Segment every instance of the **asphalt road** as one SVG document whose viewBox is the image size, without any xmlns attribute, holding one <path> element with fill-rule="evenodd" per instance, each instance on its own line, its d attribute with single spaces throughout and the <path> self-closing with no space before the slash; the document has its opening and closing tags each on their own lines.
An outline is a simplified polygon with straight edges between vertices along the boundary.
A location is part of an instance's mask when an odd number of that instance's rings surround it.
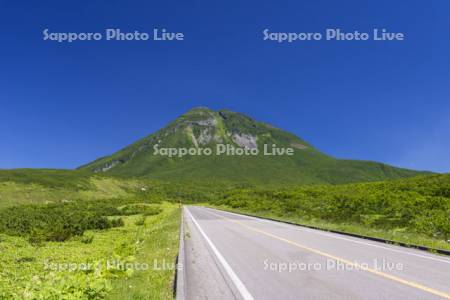
<svg viewBox="0 0 450 300">
<path fill-rule="evenodd" d="M 378 299 L 450 299 L 450 258 L 415 250 L 282 223 L 254 218 L 201 207 L 184 207 L 185 242 L 185 264 L 184 269 L 185 299 Z"/>
</svg>

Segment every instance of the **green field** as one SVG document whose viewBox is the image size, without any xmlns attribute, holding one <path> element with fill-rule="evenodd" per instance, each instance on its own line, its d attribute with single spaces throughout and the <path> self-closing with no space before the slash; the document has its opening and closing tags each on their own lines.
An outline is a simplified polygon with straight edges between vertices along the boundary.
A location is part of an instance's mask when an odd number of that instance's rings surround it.
<svg viewBox="0 0 450 300">
<path fill-rule="evenodd" d="M 2 268 L 0 272 L 0 299 L 171 299 L 175 268 L 174 263 L 178 250 L 180 206 L 165 201 L 158 190 L 154 190 L 148 182 L 124 180 L 70 173 L 65 171 L 44 171 L 39 175 L 39 171 L 21 170 L 8 175 L 6 171 L 0 172 L 0 247 Z M 27 175 L 20 177 L 16 172 Z"/>
<path fill-rule="evenodd" d="M 109 177 L 96 176 L 86 172 L 63 170 L 16 169 L 18 170 L 0 170 L 0 208 L 21 204 L 56 203 L 75 200 L 91 200 L 111 198 L 123 198 L 130 197 L 143 188 L 148 188 L 148 182 L 145 182 L 132 179 L 117 179 Z"/>
<path fill-rule="evenodd" d="M 215 196 L 214 200 L 207 201 L 208 205 L 228 210 L 277 219 L 327 229 L 336 230 L 376 237 L 412 244 L 450 250 L 450 174 L 421 176 L 414 178 L 383 182 L 340 185 L 320 185 L 291 188 L 269 189 L 256 187 L 248 188 L 235 188 L 226 190 Z"/>
<path fill-rule="evenodd" d="M 173 299 L 174 262 L 178 251 L 180 216 L 179 203 L 210 206 L 324 228 L 384 238 L 396 241 L 450 250 L 450 174 L 430 175 L 390 181 L 336 185 L 269 186 L 223 182 L 191 182 L 171 183 L 145 179 L 110 177 L 78 171 L 44 170 L 14 170 L 0 172 L 0 264 L 0 299 Z"/>
<path fill-rule="evenodd" d="M 3 267 L 0 273 L 0 299 L 167 299 L 171 299 L 174 274 L 174 264 L 178 249 L 179 207 L 163 202 L 161 214 L 146 217 L 144 223 L 141 215 L 124 216 L 124 226 L 105 230 L 88 230 L 81 236 L 75 237 L 63 242 L 55 242 L 49 241 L 37 244 L 32 243 L 25 238 L 0 234 L 1 263 Z M 163 262 L 167 262 L 168 266 L 163 268 Z"/>
</svg>

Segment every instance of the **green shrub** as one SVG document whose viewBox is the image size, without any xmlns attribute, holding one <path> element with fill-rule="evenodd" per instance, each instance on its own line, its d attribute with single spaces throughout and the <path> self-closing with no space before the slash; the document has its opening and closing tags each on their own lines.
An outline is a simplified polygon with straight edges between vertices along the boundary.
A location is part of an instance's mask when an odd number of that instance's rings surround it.
<svg viewBox="0 0 450 300">
<path fill-rule="evenodd" d="M 135 221 L 135 225 L 140 226 L 144 225 L 146 220 L 146 216 L 142 216 L 140 217 Z"/>
<path fill-rule="evenodd" d="M 270 190 L 258 188 L 237 188 L 225 190 L 218 194 L 210 203 L 218 205 L 225 205 L 233 208 L 251 212 L 269 212 L 281 217 L 294 215 L 306 219 L 316 219 L 336 223 L 360 224 L 371 228 L 392 229 L 420 233 L 435 238 L 446 240 L 450 239 L 450 174 L 423 176 L 407 179 L 374 183 L 366 183 L 339 185 L 324 185 L 308 186 Z"/>
<path fill-rule="evenodd" d="M 123 227 L 125 224 L 122 218 L 115 218 L 117 219 L 112 219 L 111 222 L 112 227 Z"/>
<path fill-rule="evenodd" d="M 80 210 L 73 204 L 52 204 L 48 205 L 27 205 L 8 208 L 0 211 L 0 232 L 12 235 L 28 237 L 31 243 L 38 244 L 43 241 L 64 241 L 73 236 L 82 235 L 85 230 L 92 229 L 106 229 L 112 227 L 111 221 L 109 221 L 107 217 L 96 211 L 90 211 Z"/>
<path fill-rule="evenodd" d="M 159 206 L 150 205 L 141 203 L 138 203 L 134 204 L 130 204 L 125 206 L 120 209 L 120 215 L 131 215 L 142 214 L 148 216 L 155 215 L 159 214 L 162 210 Z"/>
<path fill-rule="evenodd" d="M 88 234 L 84 233 L 81 239 L 81 242 L 86 244 L 90 244 L 92 243 L 94 239 L 94 235 L 92 233 Z"/>
</svg>

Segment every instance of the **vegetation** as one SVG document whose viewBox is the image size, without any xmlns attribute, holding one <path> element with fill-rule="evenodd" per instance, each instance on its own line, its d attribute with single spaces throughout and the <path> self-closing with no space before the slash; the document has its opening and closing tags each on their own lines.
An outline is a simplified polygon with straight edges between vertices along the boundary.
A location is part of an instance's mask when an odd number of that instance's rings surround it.
<svg viewBox="0 0 450 300">
<path fill-rule="evenodd" d="M 92 187 L 90 180 L 92 173 L 78 170 L 79 171 L 67 170 L 45 169 L 14 169 L 12 170 L 0 170 L 0 182 L 13 182 L 21 184 L 28 184 L 26 185 L 34 184 L 49 188 L 58 188 L 72 190 L 87 190 Z"/>
<path fill-rule="evenodd" d="M 102 176 L 95 174 L 80 171 L 58 170 L 40 170 L 23 169 L 19 170 L 0 170 L 0 209 L 21 204 L 40 204 L 63 203 L 81 200 L 96 200 L 116 198 L 145 197 L 151 193 L 145 192 L 152 188 L 153 183 L 146 181 L 134 179 L 114 178 Z M 152 192 L 151 196 L 154 200 L 158 195 Z"/>
<path fill-rule="evenodd" d="M 450 249 L 450 244 L 446 242 L 450 237 L 450 175 L 430 175 L 392 181 L 338 185 L 285 186 L 238 184 L 219 180 L 203 182 L 194 181 L 166 182 L 151 180 L 101 176 L 80 171 L 30 170 L 0 171 L 0 265 L 0 299 L 171 299 L 177 249 L 180 210 L 178 203 L 195 204 L 204 203 L 215 207 L 330 229 L 340 230 L 437 248 Z M 148 267 L 144 270 L 137 270 L 143 263 Z"/>
<path fill-rule="evenodd" d="M 0 299 L 135 299 L 132 293 L 140 293 L 147 296 L 142 299 L 170 299 L 174 272 L 173 267 L 162 270 L 154 267 L 154 260 L 174 262 L 178 245 L 179 207 L 166 203 L 160 203 L 158 214 L 146 215 L 144 224 L 136 225 L 144 216 L 139 214 L 112 218 L 108 217 L 107 221 L 120 220 L 121 227 L 99 228 L 103 230 L 86 230 L 84 234 L 60 241 L 45 241 L 38 244 L 32 243 L 23 235 L 0 233 L 0 250 L 2 254 L 0 261 L 3 267 L 0 271 Z M 15 211 L 30 212 L 30 207 L 14 208 Z M 36 210 L 54 209 L 53 207 L 39 206 Z M 68 210 L 76 206 L 65 206 L 57 209 Z M 44 233 L 45 226 L 39 226 Z M 52 232 L 52 228 L 45 228 Z M 83 208 L 89 207 L 83 204 Z"/>
<path fill-rule="evenodd" d="M 414 244 L 422 244 L 427 246 L 450 249 L 450 244 L 446 242 L 450 239 L 450 174 L 425 176 L 408 179 L 375 183 L 367 183 L 343 185 L 322 185 L 272 190 L 257 188 L 236 188 L 223 191 L 221 195 L 216 195 L 216 200 L 208 202 L 216 206 L 228 208 L 257 215 L 292 221 L 302 224 L 313 225 L 329 229 L 335 229 L 376 236 Z"/>
<path fill-rule="evenodd" d="M 171 263 L 175 262 L 178 246 L 179 206 L 164 202 L 166 188 L 148 181 L 105 177 L 79 171 L 43 170 L 25 170 L 0 170 L 0 265 L 0 299 L 133 299 L 134 289 L 145 295 L 144 299 L 171 299 L 174 268 L 159 269 L 154 267 L 154 259 Z M 146 270 L 137 270 L 135 266 L 147 265 Z"/>
<path fill-rule="evenodd" d="M 155 215 L 161 212 L 161 209 L 157 206 L 140 203 L 133 203 L 120 208 L 118 212 L 119 214 L 124 215 L 128 215 L 141 214 L 145 216 Z"/>
<path fill-rule="evenodd" d="M 178 252 L 178 244 L 180 220 L 180 210 L 177 206 L 165 204 L 163 207 L 163 212 L 157 215 L 146 217 L 143 225 L 135 225 L 138 229 L 136 236 L 136 248 L 133 262 L 147 262 L 149 266 L 149 271 L 144 272 L 140 271 L 134 271 L 131 277 L 119 277 L 112 281 L 112 290 L 107 298 L 115 300 L 132 299 L 173 299 L 173 284 L 175 270 L 177 267 L 175 263 Z"/>
<path fill-rule="evenodd" d="M 86 230 L 93 229 L 107 229 L 122 224 L 114 220 L 109 220 L 101 210 L 86 210 L 84 206 L 69 204 L 52 204 L 50 205 L 28 205 L 8 208 L 0 211 L 0 233 L 11 235 L 26 237 L 31 241 L 35 242 L 48 241 L 64 241 L 76 235 L 82 235 Z"/>
</svg>

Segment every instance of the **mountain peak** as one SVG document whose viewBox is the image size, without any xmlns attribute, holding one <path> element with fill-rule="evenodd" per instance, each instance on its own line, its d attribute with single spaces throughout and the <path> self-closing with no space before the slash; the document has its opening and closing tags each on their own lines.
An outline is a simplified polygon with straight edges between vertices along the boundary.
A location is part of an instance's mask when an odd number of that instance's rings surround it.
<svg viewBox="0 0 450 300">
<path fill-rule="evenodd" d="M 195 107 L 176 119 L 167 126 L 110 156 L 97 160 L 82 167 L 95 172 L 106 172 L 119 175 L 136 176 L 171 180 L 221 180 L 239 182 L 270 183 L 342 183 L 360 181 L 380 180 L 412 176 L 419 173 L 413 171 L 396 168 L 375 162 L 343 160 L 335 159 L 319 151 L 296 135 L 255 120 L 244 114 L 224 109 L 215 111 L 205 107 Z M 182 157 L 171 157 L 155 154 L 154 147 L 169 149 L 216 149 L 220 146 L 256 150 L 258 154 L 249 156 L 207 155 L 189 155 Z M 294 149 L 294 156 L 266 156 L 264 150 L 269 147 L 290 148 Z"/>
<path fill-rule="evenodd" d="M 247 115 L 239 112 L 235 112 L 228 109 L 220 109 L 216 111 L 209 108 L 205 106 L 198 106 L 200 107 L 195 107 L 189 110 L 178 118 L 176 121 L 179 120 L 193 119 L 198 121 L 202 119 L 219 118 L 224 120 L 228 120 L 233 118 L 237 118 L 236 122 L 250 122 L 254 123 L 256 121 Z"/>
<path fill-rule="evenodd" d="M 191 114 L 202 113 L 215 112 L 209 108 L 205 106 L 197 106 L 199 107 L 194 107 L 188 110 L 184 115 Z"/>
</svg>

